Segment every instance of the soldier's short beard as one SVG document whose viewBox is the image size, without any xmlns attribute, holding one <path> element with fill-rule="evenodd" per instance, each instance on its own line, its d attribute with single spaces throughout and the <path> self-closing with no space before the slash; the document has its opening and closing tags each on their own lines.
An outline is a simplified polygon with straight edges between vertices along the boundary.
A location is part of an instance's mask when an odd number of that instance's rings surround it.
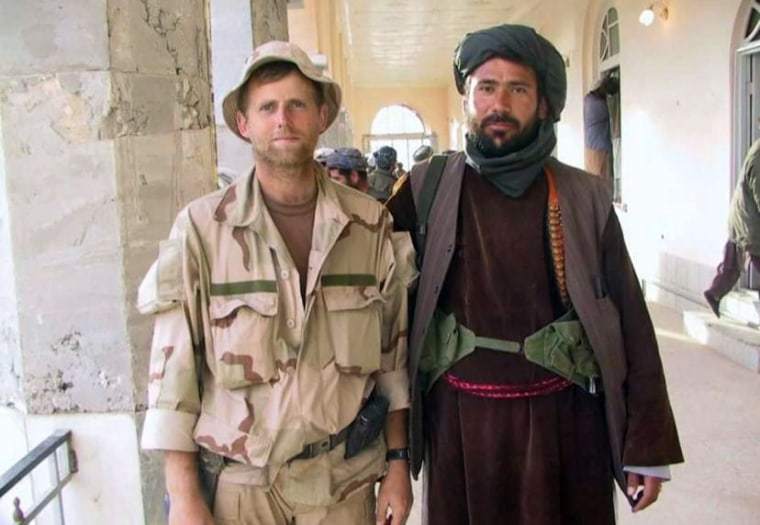
<svg viewBox="0 0 760 525">
<path fill-rule="evenodd" d="M 517 119 L 505 113 L 492 114 L 485 117 L 479 122 L 473 117 L 469 117 L 469 131 L 466 136 L 467 140 L 487 158 L 493 158 L 505 156 L 525 148 L 537 138 L 541 122 L 537 112 L 524 128 Z M 487 124 L 500 121 L 509 123 L 518 127 L 518 132 L 511 138 L 498 145 L 493 137 L 488 135 L 484 129 Z"/>
<path fill-rule="evenodd" d="M 253 145 L 254 153 L 254 160 L 285 171 L 296 170 L 308 166 L 312 164 L 313 148 L 309 148 L 309 144 L 304 144 L 296 150 L 287 152 L 278 151 L 264 146 L 263 147 L 254 143 Z"/>
</svg>

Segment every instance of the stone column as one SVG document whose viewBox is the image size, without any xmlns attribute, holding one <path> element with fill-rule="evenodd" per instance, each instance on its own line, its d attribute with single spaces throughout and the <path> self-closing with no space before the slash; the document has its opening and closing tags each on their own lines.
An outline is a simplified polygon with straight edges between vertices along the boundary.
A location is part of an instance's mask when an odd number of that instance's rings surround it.
<svg viewBox="0 0 760 525">
<path fill-rule="evenodd" d="M 223 118 L 221 106 L 223 98 L 238 82 L 244 61 L 254 47 L 271 40 L 288 40 L 287 11 L 287 0 L 226 0 L 210 2 L 211 23 L 212 69 L 215 115 L 217 125 L 216 134 L 219 168 L 236 176 L 245 175 L 253 165 L 253 156 L 251 146 L 241 140 L 228 129 Z"/>
<path fill-rule="evenodd" d="M 133 307 L 137 287 L 180 206 L 213 188 L 215 156 L 208 53 L 207 0 L 74 0 L 65 2 L 0 0 L 0 341 L 0 435 L 11 437 L 13 452 L 29 450 L 56 428 L 72 428 L 80 469 L 63 496 L 67 523 L 162 523 L 160 467 L 138 452 L 138 437 L 145 403 L 151 319 L 139 316 Z M 0 471 L 19 459 L 0 452 Z"/>
<path fill-rule="evenodd" d="M 251 23 L 254 47 L 273 40 L 277 40 L 288 41 L 287 0 L 250 0 Z"/>
</svg>

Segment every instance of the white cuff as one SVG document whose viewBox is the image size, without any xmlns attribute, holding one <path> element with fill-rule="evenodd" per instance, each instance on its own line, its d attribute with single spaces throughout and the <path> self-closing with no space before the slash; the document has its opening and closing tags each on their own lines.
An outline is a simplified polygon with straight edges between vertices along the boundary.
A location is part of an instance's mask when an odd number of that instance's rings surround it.
<svg viewBox="0 0 760 525">
<path fill-rule="evenodd" d="M 157 408 L 147 410 L 141 437 L 141 447 L 145 450 L 173 450 L 189 452 L 197 451 L 198 447 L 192 436 L 198 418 L 197 414 Z"/>
<path fill-rule="evenodd" d="M 671 477 L 671 473 L 669 464 L 664 466 L 624 466 L 622 470 L 644 476 L 656 477 L 661 479 L 664 481 L 670 481 Z"/>
</svg>

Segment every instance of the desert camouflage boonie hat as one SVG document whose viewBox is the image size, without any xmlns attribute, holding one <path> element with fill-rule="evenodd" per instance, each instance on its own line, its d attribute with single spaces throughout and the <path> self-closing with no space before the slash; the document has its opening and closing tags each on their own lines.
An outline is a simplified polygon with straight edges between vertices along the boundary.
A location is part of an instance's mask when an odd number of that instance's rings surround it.
<svg viewBox="0 0 760 525">
<path fill-rule="evenodd" d="M 303 75 L 321 85 L 328 111 L 327 128 L 333 123 L 339 112 L 341 101 L 341 90 L 338 84 L 319 70 L 304 51 L 293 43 L 281 41 L 271 41 L 255 48 L 245 62 L 239 83 L 224 97 L 222 105 L 224 120 L 230 130 L 243 140 L 249 141 L 240 134 L 237 128 L 236 117 L 238 110 L 238 98 L 239 91 L 245 84 L 254 72 L 263 65 L 275 62 L 288 62 L 294 64 Z"/>
</svg>

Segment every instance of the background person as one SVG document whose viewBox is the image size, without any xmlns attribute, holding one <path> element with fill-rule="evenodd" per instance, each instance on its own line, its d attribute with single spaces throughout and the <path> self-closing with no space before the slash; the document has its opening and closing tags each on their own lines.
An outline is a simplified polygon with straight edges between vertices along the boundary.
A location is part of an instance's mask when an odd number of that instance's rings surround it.
<svg viewBox="0 0 760 525">
<path fill-rule="evenodd" d="M 734 287 L 740 276 L 747 254 L 754 268 L 760 272 L 760 201 L 760 179 L 758 172 L 760 168 L 760 139 L 752 145 L 745 158 L 740 176 L 733 194 L 729 218 L 729 239 L 724 247 L 724 256 L 710 287 L 703 293 L 709 305 L 716 316 L 720 316 L 719 306 L 722 299 Z"/>
<path fill-rule="evenodd" d="M 376 167 L 369 177 L 369 181 L 370 185 L 373 189 L 373 193 L 379 201 L 384 202 L 391 196 L 393 185 L 396 180 L 394 173 L 396 167 L 397 157 L 397 153 L 395 149 L 389 146 L 381 146 L 373 155 Z"/>
<path fill-rule="evenodd" d="M 318 163 L 324 167 L 326 167 L 326 162 L 328 157 L 336 151 L 334 148 L 328 147 L 322 147 L 315 150 L 314 154 L 314 158 Z"/>
<path fill-rule="evenodd" d="M 340 148 L 327 158 L 326 165 L 330 178 L 335 181 L 346 186 L 353 188 L 365 193 L 369 193 L 371 189 L 368 182 L 367 175 L 368 166 L 365 158 L 361 151 L 355 148 Z"/>
<path fill-rule="evenodd" d="M 583 109 L 585 151 L 584 164 L 587 172 L 600 176 L 606 180 L 611 180 L 613 160 L 612 155 L 613 148 L 611 130 L 611 123 L 609 107 L 609 97 L 618 93 L 619 89 L 619 80 L 615 77 L 608 75 L 601 79 L 595 88 L 585 95 Z"/>
</svg>

